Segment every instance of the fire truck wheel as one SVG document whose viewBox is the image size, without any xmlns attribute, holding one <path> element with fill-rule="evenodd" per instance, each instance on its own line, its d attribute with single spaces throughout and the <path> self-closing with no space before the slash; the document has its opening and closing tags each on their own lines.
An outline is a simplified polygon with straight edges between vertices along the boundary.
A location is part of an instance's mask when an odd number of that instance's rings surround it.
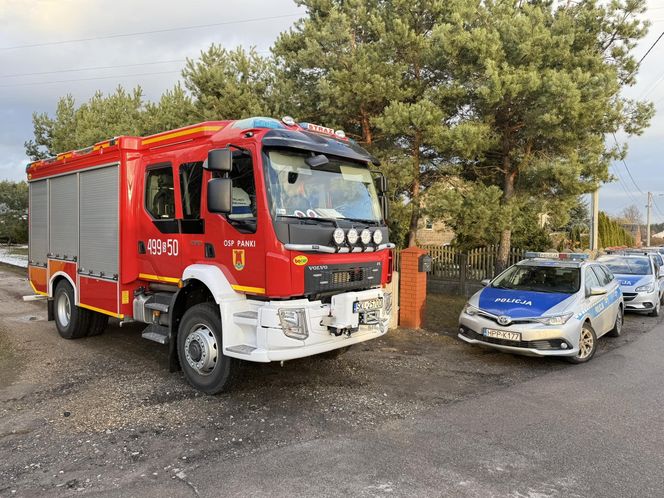
<svg viewBox="0 0 664 498">
<path fill-rule="evenodd" d="M 56 328 L 61 336 L 66 339 L 74 339 L 84 337 L 88 329 L 90 314 L 87 310 L 81 308 L 75 305 L 74 292 L 68 281 L 62 280 L 57 285 L 54 294 L 54 304 Z"/>
<path fill-rule="evenodd" d="M 234 380 L 238 367 L 236 359 L 225 356 L 221 351 L 222 337 L 221 321 L 217 305 L 212 303 L 201 303 L 190 308 L 184 315 L 180 323 L 177 339 L 177 348 L 180 363 L 187 381 L 195 388 L 208 394 L 216 394 L 228 389 Z"/>
<path fill-rule="evenodd" d="M 109 318 L 108 316 L 101 313 L 91 312 L 90 324 L 87 332 L 87 336 L 94 336 L 101 335 L 105 330 L 108 324 Z"/>
</svg>

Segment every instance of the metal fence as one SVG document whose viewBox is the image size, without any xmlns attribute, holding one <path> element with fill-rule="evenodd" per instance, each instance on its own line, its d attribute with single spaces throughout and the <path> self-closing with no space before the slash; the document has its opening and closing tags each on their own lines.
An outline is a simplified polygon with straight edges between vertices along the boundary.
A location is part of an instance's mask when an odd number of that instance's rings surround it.
<svg viewBox="0 0 664 498">
<path fill-rule="evenodd" d="M 478 248 L 464 252 L 450 246 L 424 245 L 422 249 L 427 251 L 432 258 L 432 269 L 428 275 L 429 288 L 434 291 L 440 291 L 467 294 L 479 288 L 479 284 L 482 280 L 493 278 L 497 273 L 498 246 L 494 245 Z M 508 266 L 525 258 L 525 250 L 511 249 L 509 256 Z M 395 269 L 399 269 L 400 254 L 395 252 Z"/>
</svg>

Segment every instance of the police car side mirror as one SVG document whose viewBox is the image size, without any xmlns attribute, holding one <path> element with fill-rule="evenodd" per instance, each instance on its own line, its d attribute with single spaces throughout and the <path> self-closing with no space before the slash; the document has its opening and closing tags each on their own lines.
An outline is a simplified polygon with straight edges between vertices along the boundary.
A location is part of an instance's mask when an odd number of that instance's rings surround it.
<svg viewBox="0 0 664 498">
<path fill-rule="evenodd" d="M 489 285 L 491 281 L 490 279 L 484 279 L 481 281 L 481 285 L 485 287 Z"/>
<path fill-rule="evenodd" d="M 208 151 L 208 158 L 205 166 L 209 171 L 230 172 L 232 169 L 232 152 L 230 148 L 225 148 L 221 149 L 216 149 Z"/>
<path fill-rule="evenodd" d="M 589 291 L 589 295 L 592 296 L 606 295 L 607 291 L 606 289 L 602 287 L 591 287 Z"/>
<path fill-rule="evenodd" d="M 208 211 L 213 213 L 228 214 L 232 212 L 232 180 L 228 178 L 214 178 L 209 181 L 207 185 L 207 201 Z"/>
</svg>

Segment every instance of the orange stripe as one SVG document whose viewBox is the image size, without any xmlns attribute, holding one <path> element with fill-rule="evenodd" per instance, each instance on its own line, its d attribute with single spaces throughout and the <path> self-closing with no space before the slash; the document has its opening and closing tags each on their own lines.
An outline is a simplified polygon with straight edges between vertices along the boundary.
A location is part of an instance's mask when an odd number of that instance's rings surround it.
<svg viewBox="0 0 664 498">
<path fill-rule="evenodd" d="M 216 125 L 218 126 L 202 126 L 194 128 L 178 131 L 157 136 L 150 138 L 143 139 L 141 145 L 145 145 L 180 137 L 202 132 L 213 132 L 218 131 L 224 127 Z"/>
</svg>

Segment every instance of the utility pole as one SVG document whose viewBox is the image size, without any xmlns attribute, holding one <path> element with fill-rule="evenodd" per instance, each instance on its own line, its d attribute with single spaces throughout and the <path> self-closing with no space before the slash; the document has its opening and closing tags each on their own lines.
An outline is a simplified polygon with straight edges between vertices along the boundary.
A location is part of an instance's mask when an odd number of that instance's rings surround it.
<svg viewBox="0 0 664 498">
<path fill-rule="evenodd" d="M 599 211 L 599 187 L 591 195 L 591 222 L 590 245 L 590 249 L 593 251 L 599 251 L 598 231 Z"/>
<path fill-rule="evenodd" d="M 652 192 L 647 192 L 647 206 L 646 204 L 647 212 L 647 228 L 646 247 L 650 247 L 651 241 L 651 220 L 652 200 L 653 196 Z"/>
</svg>

